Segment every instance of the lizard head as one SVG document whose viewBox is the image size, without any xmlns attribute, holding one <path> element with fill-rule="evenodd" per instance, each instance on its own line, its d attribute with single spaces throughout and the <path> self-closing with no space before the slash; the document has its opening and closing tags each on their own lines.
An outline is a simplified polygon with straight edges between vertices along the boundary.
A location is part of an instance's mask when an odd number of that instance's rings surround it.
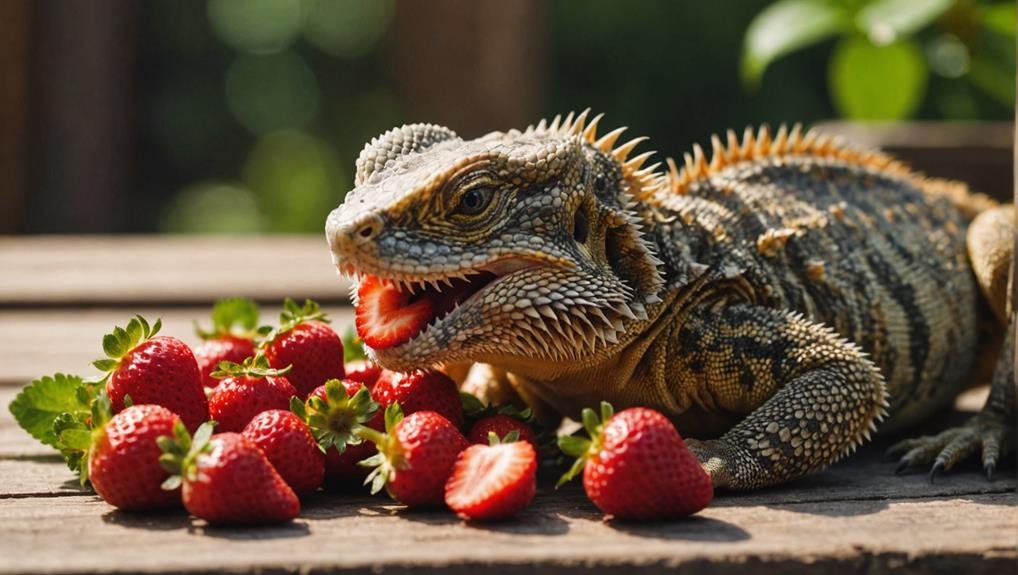
<svg viewBox="0 0 1018 575">
<path fill-rule="evenodd" d="M 326 233 L 337 270 L 354 277 L 358 328 L 372 358 L 389 369 L 404 370 L 455 362 L 582 361 L 619 342 L 630 322 L 647 320 L 646 305 L 658 302 L 663 281 L 653 246 L 640 229 L 645 221 L 633 211 L 633 196 L 657 189 L 667 182 L 653 167 L 641 168 L 651 152 L 627 158 L 643 137 L 615 147 L 622 129 L 597 137 L 598 116 L 588 123 L 587 112 L 520 130 L 493 133 L 466 141 L 447 128 L 421 123 L 389 130 L 366 145 L 357 161 L 355 187 L 327 218 Z"/>
</svg>

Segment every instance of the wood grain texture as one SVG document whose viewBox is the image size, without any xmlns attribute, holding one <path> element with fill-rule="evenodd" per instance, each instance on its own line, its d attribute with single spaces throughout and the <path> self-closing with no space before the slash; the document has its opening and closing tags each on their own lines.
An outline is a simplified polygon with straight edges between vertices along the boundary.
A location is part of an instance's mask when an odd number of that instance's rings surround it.
<svg viewBox="0 0 1018 575">
<path fill-rule="evenodd" d="M 713 507 L 688 520 L 650 524 L 606 523 L 576 488 L 557 493 L 541 492 L 534 505 L 513 522 L 470 526 L 446 512 L 407 512 L 380 499 L 329 495 L 311 502 L 300 519 L 288 525 L 248 530 L 211 528 L 180 513 L 160 516 L 119 513 L 94 497 L 72 497 L 0 500 L 0 557 L 0 573 L 221 572 L 256 570 L 263 572 L 418 572 L 422 569 L 451 573 L 475 573 L 482 567 L 501 572 L 586 572 L 592 568 L 632 573 L 635 567 L 651 572 L 667 568 L 683 568 L 682 572 L 717 573 L 740 566 L 753 568 L 753 573 L 859 573 L 901 568 L 908 572 L 1004 573 L 1016 561 L 1015 538 L 1018 522 L 1011 495 L 984 495 L 962 498 Z"/>
<path fill-rule="evenodd" d="M 0 237 L 0 305 L 69 305 L 92 304 L 123 305 L 144 303 L 205 304 L 223 296 L 244 295 L 266 302 L 278 302 L 285 297 L 317 299 L 322 302 L 346 303 L 349 293 L 348 284 L 338 279 L 322 234 L 305 236 L 170 236 L 54 236 Z"/>
</svg>

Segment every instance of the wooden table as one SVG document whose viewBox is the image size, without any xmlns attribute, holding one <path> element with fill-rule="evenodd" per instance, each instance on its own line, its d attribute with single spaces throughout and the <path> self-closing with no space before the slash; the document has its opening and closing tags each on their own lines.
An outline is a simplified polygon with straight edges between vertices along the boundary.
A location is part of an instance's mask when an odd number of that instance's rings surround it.
<svg viewBox="0 0 1018 575">
<path fill-rule="evenodd" d="M 710 508 L 688 520 L 651 524 L 630 524 L 603 520 L 575 483 L 556 493 L 545 483 L 533 505 L 515 521 L 483 526 L 466 525 L 447 512 L 407 512 L 388 500 L 356 494 L 322 494 L 306 502 L 301 518 L 287 526 L 255 529 L 213 529 L 183 514 L 147 515 L 118 512 L 79 486 L 59 458 L 18 429 L 5 408 L 0 418 L 0 573 L 168 572 L 408 572 L 422 567 L 452 573 L 473 573 L 481 566 L 500 572 L 580 572 L 596 566 L 606 571 L 632 573 L 678 568 L 680 572 L 715 573 L 751 568 L 754 573 L 874 573 L 896 568 L 909 572 L 1015 573 L 1018 560 L 1018 500 L 1013 463 L 990 484 L 970 465 L 931 484 L 923 474 L 894 477 L 892 464 L 880 459 L 880 445 L 870 446 L 830 470 L 784 487 L 747 494 L 721 494 Z M 212 299 L 231 294 L 248 295 L 263 301 L 272 318 L 283 295 L 321 299 L 341 327 L 351 322 L 346 289 L 335 277 L 322 237 L 267 238 L 0 238 L 0 403 L 7 405 L 19 387 L 34 376 L 58 371 L 88 373 L 88 361 L 98 356 L 101 333 L 137 313 L 165 318 L 165 332 L 193 342 L 190 319 L 203 318 Z M 961 410 L 976 410 L 985 391 L 976 391 L 960 399 Z"/>
</svg>

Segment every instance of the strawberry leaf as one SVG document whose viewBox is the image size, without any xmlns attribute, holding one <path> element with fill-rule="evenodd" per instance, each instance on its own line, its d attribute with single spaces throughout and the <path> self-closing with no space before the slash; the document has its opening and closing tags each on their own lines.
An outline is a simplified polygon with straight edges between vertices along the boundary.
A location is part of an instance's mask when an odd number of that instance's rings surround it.
<svg viewBox="0 0 1018 575">
<path fill-rule="evenodd" d="M 19 425 L 35 438 L 46 445 L 56 446 L 57 438 L 54 432 L 54 421 L 62 414 L 87 417 L 90 411 L 89 405 L 96 394 L 98 387 L 95 383 L 87 382 L 77 375 L 57 374 L 50 376 L 44 376 L 33 381 L 18 394 L 9 406 L 10 411 Z"/>
<path fill-rule="evenodd" d="M 195 322 L 195 333 L 203 339 L 207 339 L 229 335 L 240 337 L 252 337 L 258 327 L 259 311 L 257 304 L 252 299 L 241 297 L 232 297 L 216 300 L 211 313 L 212 325 L 212 330 L 204 330 Z"/>
<path fill-rule="evenodd" d="M 355 327 L 352 325 L 348 325 L 341 338 L 342 339 L 344 354 L 344 363 L 361 360 L 366 360 L 367 356 L 364 349 L 364 343 L 357 334 Z"/>
<path fill-rule="evenodd" d="M 238 364 L 230 361 L 222 361 L 217 365 L 217 369 L 210 374 L 214 378 L 220 379 L 228 377 L 234 377 L 243 376 L 255 378 L 274 377 L 282 376 L 291 371 L 293 365 L 280 369 L 275 369 L 271 367 L 264 353 L 260 352 L 252 357 L 246 358 L 242 364 Z"/>
</svg>

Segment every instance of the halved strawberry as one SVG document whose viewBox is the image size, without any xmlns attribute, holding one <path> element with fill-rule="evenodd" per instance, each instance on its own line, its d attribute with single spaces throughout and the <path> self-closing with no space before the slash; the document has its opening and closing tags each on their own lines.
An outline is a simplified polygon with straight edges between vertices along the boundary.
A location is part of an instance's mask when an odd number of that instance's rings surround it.
<svg viewBox="0 0 1018 575">
<path fill-rule="evenodd" d="M 534 497 L 536 486 L 537 454 L 532 445 L 525 441 L 516 441 L 514 436 L 506 436 L 507 442 L 501 443 L 495 433 L 490 433 L 490 445 L 479 444 L 471 446 L 460 453 L 445 488 L 445 503 L 461 517 L 472 520 L 492 520 L 511 516 L 526 507 Z"/>
<path fill-rule="evenodd" d="M 374 276 L 366 276 L 359 287 L 355 323 L 359 337 L 369 346 L 376 349 L 385 349 L 404 343 L 422 331 L 434 316 L 432 299 L 425 297 L 411 302 L 411 294 L 401 290 L 393 284 Z"/>
</svg>

